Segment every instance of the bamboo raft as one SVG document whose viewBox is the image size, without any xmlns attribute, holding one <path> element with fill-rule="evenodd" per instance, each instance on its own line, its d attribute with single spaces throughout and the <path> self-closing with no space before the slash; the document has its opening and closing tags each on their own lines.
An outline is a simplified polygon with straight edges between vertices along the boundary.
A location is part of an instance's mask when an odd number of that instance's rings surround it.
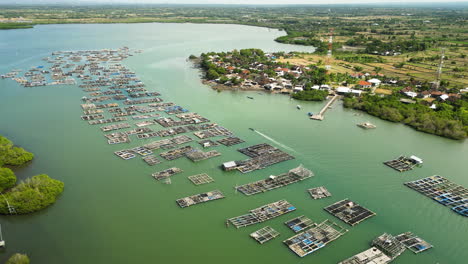
<svg viewBox="0 0 468 264">
<path fill-rule="evenodd" d="M 228 219 L 228 221 L 232 223 L 236 228 L 244 227 L 266 221 L 288 213 L 297 209 L 295 207 L 285 200 L 281 200 L 276 202 L 268 204 L 252 210 L 250 210 L 250 213 L 236 217 Z"/>
<path fill-rule="evenodd" d="M 262 244 L 271 240 L 275 238 L 280 235 L 280 233 L 269 226 L 264 227 L 250 234 L 250 238 L 251 237 L 261 244 Z"/>
<path fill-rule="evenodd" d="M 433 246 L 424 240 L 415 235 L 411 232 L 406 232 L 396 236 L 395 238 L 403 244 L 406 248 L 410 250 L 414 253 L 416 254 L 432 248 Z"/>
<path fill-rule="evenodd" d="M 214 179 L 209 176 L 208 174 L 204 173 L 200 174 L 194 175 L 191 176 L 188 176 L 188 178 L 193 184 L 198 185 L 207 184 L 215 181 L 214 180 Z"/>
<path fill-rule="evenodd" d="M 194 195 L 183 198 L 177 199 L 176 201 L 179 206 L 183 208 L 198 204 L 220 199 L 225 198 L 225 197 L 222 192 L 218 190 L 208 192 Z"/>
<path fill-rule="evenodd" d="M 172 176 L 179 173 L 183 172 L 181 169 L 174 167 L 168 169 L 154 173 L 152 175 L 156 180 L 160 180 L 167 179 Z"/>
</svg>

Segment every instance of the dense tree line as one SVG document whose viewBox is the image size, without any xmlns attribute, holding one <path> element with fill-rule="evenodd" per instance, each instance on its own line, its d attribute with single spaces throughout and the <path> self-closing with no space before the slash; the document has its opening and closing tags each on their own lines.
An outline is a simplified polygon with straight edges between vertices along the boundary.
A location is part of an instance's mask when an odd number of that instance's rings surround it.
<svg viewBox="0 0 468 264">
<path fill-rule="evenodd" d="M 52 179 L 44 174 L 38 175 L 31 178 L 27 179 L 16 185 L 17 179 L 11 168 L 2 168 L 3 165 L 18 166 L 22 165 L 33 159 L 33 154 L 28 152 L 22 148 L 15 147 L 11 141 L 4 137 L 0 136 L 0 190 L 3 194 L 3 198 L 0 202 L 0 214 L 10 214 L 5 200 L 8 200 L 9 204 L 14 207 L 18 214 L 24 214 L 34 212 L 44 208 L 55 202 L 57 198 L 62 192 L 64 188 L 64 183 L 60 181 Z"/>
<path fill-rule="evenodd" d="M 311 101 L 321 101 L 325 100 L 328 94 L 328 91 L 322 90 L 305 90 L 296 93 L 292 95 L 293 98 L 298 100 Z"/>
<path fill-rule="evenodd" d="M 463 139 L 468 137 L 468 98 L 463 98 L 452 103 L 438 103 L 436 112 L 426 105 L 420 104 L 405 104 L 400 102 L 398 97 L 394 96 L 383 97 L 368 95 L 359 98 L 353 97 L 345 97 L 343 106 L 364 111 L 370 114 L 392 122 L 400 122 L 412 127 L 417 130 L 453 139 Z"/>
<path fill-rule="evenodd" d="M 0 166 L 7 165 L 17 166 L 25 164 L 27 162 L 32 160 L 34 156 L 33 154 L 28 152 L 22 148 L 19 147 L 15 147 L 11 141 L 4 137 L 0 136 Z"/>
</svg>

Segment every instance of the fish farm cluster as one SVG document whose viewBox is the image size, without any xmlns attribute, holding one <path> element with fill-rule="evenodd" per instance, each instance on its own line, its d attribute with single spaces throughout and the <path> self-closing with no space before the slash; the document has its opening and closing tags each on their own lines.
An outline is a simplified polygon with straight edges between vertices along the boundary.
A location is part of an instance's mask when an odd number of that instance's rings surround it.
<svg viewBox="0 0 468 264">
<path fill-rule="evenodd" d="M 402 254 L 406 249 L 410 249 L 413 253 L 419 253 L 431 248 L 433 246 L 428 243 L 417 236 L 410 232 L 406 232 L 396 236 L 385 233 L 373 240 L 369 249 L 353 256 L 343 261 L 339 262 L 339 264 L 384 264 L 389 263 Z"/>
<path fill-rule="evenodd" d="M 464 187 L 454 183 L 447 179 L 443 177 L 438 175 L 434 175 L 429 177 L 405 183 L 405 185 L 414 190 L 415 190 L 441 204 L 449 207 L 455 212 L 463 216 L 468 217 L 468 189 Z"/>
<path fill-rule="evenodd" d="M 128 47 L 117 49 L 89 50 L 81 51 L 53 51 L 52 56 L 42 59 L 50 66 L 37 66 L 22 74 L 22 70 L 14 70 L 0 77 L 4 79 L 12 79 L 25 87 L 31 87 L 51 85 L 77 85 L 84 93 L 81 106 L 83 113 L 79 118 L 92 127 L 98 127 L 109 145 L 125 145 L 137 141 L 144 142 L 135 146 L 122 148 L 113 153 L 124 161 L 139 158 L 149 166 L 162 165 L 184 157 L 193 162 L 198 162 L 220 156 L 222 152 L 215 150 L 206 151 L 200 150 L 217 146 L 220 149 L 246 143 L 226 128 L 219 125 L 202 116 L 172 102 L 164 102 L 160 93 L 146 90 L 145 85 L 136 74 L 122 64 L 123 60 L 141 51 L 132 52 Z M 301 257 L 311 254 L 350 231 L 327 219 L 319 223 L 302 215 L 283 222 L 294 234 L 282 242 L 293 252 Z M 407 248 L 416 253 L 429 249 L 431 245 L 408 231 L 395 237 L 385 234 L 374 240 L 370 249 L 342 262 L 343 264 L 380 263 L 389 263 Z M 452 183 L 440 176 L 434 176 L 407 183 L 407 186 L 418 191 L 444 205 L 451 206 L 453 210 L 462 215 L 467 216 L 467 189 Z M 247 173 L 265 168 L 278 163 L 296 159 L 282 150 L 266 143 L 261 143 L 237 149 L 249 158 L 244 160 L 223 162 L 221 168 L 225 171 L 237 171 Z M 312 178 L 314 173 L 301 165 L 284 173 L 234 187 L 237 191 L 249 196 L 267 192 Z M 232 225 L 239 228 L 261 223 L 295 211 L 296 207 L 285 200 L 280 200 L 253 209 L 242 215 L 227 219 L 226 226 Z M 346 199 L 334 203 L 323 209 L 352 227 L 377 214 L 350 200 Z M 176 199 L 176 203 L 182 208 L 225 198 L 224 194 L 219 189 Z M 384 163 L 399 172 L 410 170 L 423 163 L 417 156 L 401 157 Z M 279 236 L 279 232 L 269 226 L 265 226 L 249 235 L 261 245 Z M 183 173 L 181 168 L 166 166 L 151 174 L 154 179 L 170 184 L 172 176 Z M 188 180 L 196 186 L 216 182 L 206 172 L 194 175 L 188 176 Z M 330 197 L 332 193 L 322 186 L 304 190 L 314 199 Z"/>
</svg>

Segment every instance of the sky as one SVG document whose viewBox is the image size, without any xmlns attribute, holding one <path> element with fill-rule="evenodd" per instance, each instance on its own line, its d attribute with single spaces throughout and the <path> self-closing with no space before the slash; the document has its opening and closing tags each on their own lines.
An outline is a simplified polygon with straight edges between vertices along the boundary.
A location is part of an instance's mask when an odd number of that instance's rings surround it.
<svg viewBox="0 0 468 264">
<path fill-rule="evenodd" d="M 0 0 L 0 4 L 48 4 L 52 3 L 59 4 L 107 4 L 111 3 L 118 4 L 136 4 L 140 3 L 167 4 L 252 4 L 276 5 L 280 4 L 284 5 L 289 4 L 349 4 L 372 3 L 400 3 L 404 4 L 409 2 L 414 3 L 445 2 L 463 2 L 467 4 L 468 0 L 451 0 L 447 1 L 441 0 L 367 0 Z"/>
</svg>

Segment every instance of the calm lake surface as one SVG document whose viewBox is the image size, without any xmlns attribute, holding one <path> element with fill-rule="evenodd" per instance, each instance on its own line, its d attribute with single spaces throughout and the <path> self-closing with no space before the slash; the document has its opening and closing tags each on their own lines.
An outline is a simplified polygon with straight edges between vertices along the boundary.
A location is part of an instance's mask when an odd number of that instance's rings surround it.
<svg viewBox="0 0 468 264">
<path fill-rule="evenodd" d="M 300 102 L 302 110 L 295 109 L 298 103 L 287 96 L 253 92 L 217 92 L 200 83 L 199 72 L 186 59 L 190 54 L 246 48 L 259 48 L 269 51 L 313 50 L 311 48 L 279 44 L 272 40 L 285 32 L 263 28 L 231 25 L 159 24 L 100 24 L 94 25 L 57 25 L 37 26 L 33 29 L 0 31 L 0 74 L 17 68 L 25 70 L 45 63 L 40 59 L 57 50 L 79 50 L 127 47 L 145 50 L 123 62 L 145 82 L 148 90 L 161 92 L 163 100 L 174 102 L 202 115 L 227 128 L 246 141 L 241 145 L 213 148 L 223 152 L 221 156 L 196 163 L 183 158 L 149 167 L 140 158 L 124 161 L 114 155 L 114 151 L 143 144 L 158 139 L 132 140 L 131 144 L 108 145 L 99 128 L 81 121 L 80 98 L 85 94 L 76 86 L 56 86 L 23 88 L 11 80 L 0 80 L 0 133 L 34 153 L 36 157 L 31 165 L 15 170 L 20 179 L 43 173 L 65 182 L 65 191 L 56 204 L 38 213 L 26 216 L 1 216 L 0 220 L 7 247 L 0 255 L 0 262 L 15 252 L 27 253 L 34 264 L 93 263 L 237 263 L 336 263 L 368 248 L 372 239 L 385 232 L 396 234 L 410 230 L 435 246 L 432 250 L 416 255 L 408 250 L 394 262 L 404 264 L 442 263 L 463 264 L 468 258 L 468 220 L 445 207 L 404 186 L 405 182 L 437 174 L 468 187 L 468 144 L 418 132 L 405 126 L 384 121 L 343 108 L 340 101 L 331 108 L 322 122 L 308 120 L 306 112 L 318 112 L 324 103 Z M 298 257 L 281 242 L 294 234 L 282 223 L 298 215 L 306 215 L 316 222 L 329 219 L 350 230 L 347 234 L 320 250 L 304 258 Z M 269 143 L 286 151 L 297 158 L 252 173 L 224 172 L 218 168 L 222 162 L 247 158 L 235 149 L 259 143 Z M 234 191 L 234 186 L 280 174 L 301 164 L 310 169 L 317 175 L 311 179 L 269 192 L 248 197 Z M 239 229 L 225 227 L 225 219 L 247 213 L 250 209 L 285 198 L 299 209 L 294 212 L 263 223 Z M 348 197 L 378 214 L 353 228 L 324 211 L 323 207 Z M 175 199 L 219 188 L 226 195 L 225 199 L 182 209 L 177 206 Z M 405 173 L 399 173 L 383 165 L 382 161 L 388 160 L 402 154 L 414 154 L 424 159 L 424 166 Z M 268 225 L 279 231 L 282 235 L 262 246 L 249 237 L 250 233 Z M 182 168 L 184 172 L 173 177 L 171 186 L 155 181 L 150 174 L 174 166 Z M 305 189 L 325 185 L 334 196 L 321 200 L 312 200 Z M 186 177 L 199 173 L 208 173 L 216 182 L 195 187 Z M 362 130 L 355 123 L 369 121 L 377 125 L 376 130 Z M 251 126 L 266 136 L 250 131 Z M 150 126 L 157 130 L 159 125 Z"/>
</svg>

